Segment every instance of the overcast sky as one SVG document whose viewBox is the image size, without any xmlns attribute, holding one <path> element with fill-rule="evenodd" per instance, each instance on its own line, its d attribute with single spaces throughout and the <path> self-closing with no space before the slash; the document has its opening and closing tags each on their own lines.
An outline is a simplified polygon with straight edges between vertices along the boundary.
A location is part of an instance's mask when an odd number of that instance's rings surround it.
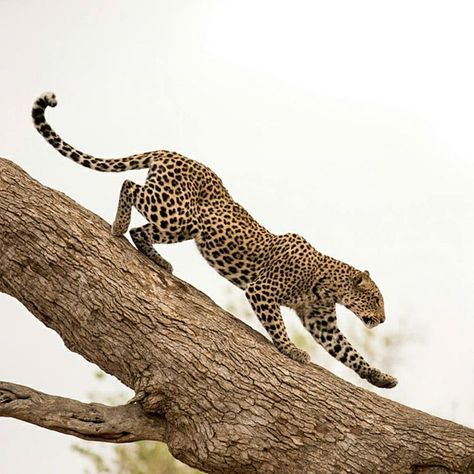
<svg viewBox="0 0 474 474">
<path fill-rule="evenodd" d="M 383 394 L 422 410 L 474 426 L 473 296 L 474 292 L 474 210 L 474 104 L 472 54 L 474 39 L 472 2 L 403 1 L 393 2 L 241 1 L 208 0 L 148 1 L 0 1 L 0 155 L 12 159 L 42 183 L 62 191 L 109 222 L 113 220 L 121 184 L 126 178 L 142 183 L 146 173 L 102 174 L 81 167 L 59 155 L 35 132 L 30 119 L 31 104 L 42 91 L 51 90 L 58 94 L 58 108 L 47 111 L 50 122 L 67 141 L 90 154 L 112 158 L 155 149 L 173 149 L 210 166 L 219 174 L 235 199 L 274 233 L 296 232 L 305 236 L 318 250 L 370 272 L 385 294 L 387 322 L 373 331 L 378 336 L 407 329 L 414 338 L 401 365 L 393 367 L 400 386 Z M 93 379 L 95 367 L 66 349 L 59 337 L 36 320 L 17 301 L 0 294 L 0 378 L 51 393 L 85 400 L 99 385 Z M 13 473 L 83 472 L 84 461 L 69 448 L 74 440 L 15 420 L 0 419 L 0 472 Z M 159 248 L 172 263 L 177 274 L 225 305 L 230 285 L 202 260 L 192 242 Z M 114 394 L 120 384 L 109 381 L 105 389 Z M 349 379 L 348 370 L 340 367 L 337 373 Z M 341 309 L 342 319 L 355 318 Z"/>
</svg>

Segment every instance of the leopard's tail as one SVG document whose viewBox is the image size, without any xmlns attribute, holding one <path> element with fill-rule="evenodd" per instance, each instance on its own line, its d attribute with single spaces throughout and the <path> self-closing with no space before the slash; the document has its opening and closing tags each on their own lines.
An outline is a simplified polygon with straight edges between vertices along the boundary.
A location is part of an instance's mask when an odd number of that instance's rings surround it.
<svg viewBox="0 0 474 474">
<path fill-rule="evenodd" d="M 153 158 L 153 153 L 147 153 L 132 155 L 127 157 L 114 159 L 104 159 L 91 156 L 80 151 L 74 148 L 63 140 L 52 128 L 47 122 L 45 118 L 45 110 L 47 106 L 54 107 L 58 104 L 54 93 L 49 92 L 45 92 L 33 103 L 32 114 L 34 124 L 39 133 L 55 148 L 63 155 L 84 166 L 98 171 L 115 172 L 120 172 L 133 169 L 140 169 L 149 167 Z"/>
</svg>

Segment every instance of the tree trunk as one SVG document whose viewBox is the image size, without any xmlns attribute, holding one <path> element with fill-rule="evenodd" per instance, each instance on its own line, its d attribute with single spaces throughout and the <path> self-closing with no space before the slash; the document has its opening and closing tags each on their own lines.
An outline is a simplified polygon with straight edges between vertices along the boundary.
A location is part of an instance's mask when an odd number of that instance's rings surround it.
<svg viewBox="0 0 474 474">
<path fill-rule="evenodd" d="M 282 355 L 262 336 L 218 307 L 202 293 L 152 264 L 123 238 L 112 237 L 108 224 L 64 195 L 41 185 L 8 160 L 0 159 L 0 290 L 18 299 L 41 321 L 60 335 L 67 347 L 116 377 L 136 392 L 136 403 L 119 407 L 108 407 L 45 395 L 28 388 L 4 382 L 0 384 L 0 416 L 9 416 L 86 439 L 120 442 L 148 439 L 165 441 L 175 457 L 188 464 L 210 473 L 357 473 L 474 472 L 474 431 L 385 399 L 342 380 L 316 365 L 301 365 Z"/>
</svg>

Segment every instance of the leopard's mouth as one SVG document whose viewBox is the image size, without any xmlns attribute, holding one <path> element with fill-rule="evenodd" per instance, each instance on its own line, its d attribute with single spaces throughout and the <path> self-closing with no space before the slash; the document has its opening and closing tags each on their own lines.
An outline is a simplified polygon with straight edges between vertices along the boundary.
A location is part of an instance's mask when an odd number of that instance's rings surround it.
<svg viewBox="0 0 474 474">
<path fill-rule="evenodd" d="M 366 327 L 370 328 L 370 329 L 375 327 L 377 326 L 382 322 L 377 319 L 373 317 L 365 316 L 361 318 L 362 319 Z"/>
</svg>

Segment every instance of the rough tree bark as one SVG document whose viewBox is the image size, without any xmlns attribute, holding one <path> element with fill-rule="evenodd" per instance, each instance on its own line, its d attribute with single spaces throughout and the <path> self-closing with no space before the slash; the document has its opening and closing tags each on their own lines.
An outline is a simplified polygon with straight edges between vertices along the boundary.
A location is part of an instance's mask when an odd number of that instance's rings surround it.
<svg viewBox="0 0 474 474">
<path fill-rule="evenodd" d="M 283 356 L 262 336 L 215 305 L 210 299 L 194 288 L 154 266 L 124 239 L 111 236 L 108 224 L 64 195 L 41 185 L 8 160 L 0 159 L 0 290 L 18 299 L 40 320 L 59 334 L 68 348 L 112 374 L 137 393 L 138 403 L 121 407 L 106 407 L 43 394 L 29 388 L 5 382 L 0 383 L 0 416 L 13 417 L 68 434 L 92 440 L 123 442 L 145 439 L 166 441 L 174 457 L 210 473 L 341 473 L 474 472 L 474 431 L 385 399 L 366 390 L 357 388 L 315 365 L 303 366 Z M 9 323 L 3 314 L 2 328 Z"/>
</svg>

